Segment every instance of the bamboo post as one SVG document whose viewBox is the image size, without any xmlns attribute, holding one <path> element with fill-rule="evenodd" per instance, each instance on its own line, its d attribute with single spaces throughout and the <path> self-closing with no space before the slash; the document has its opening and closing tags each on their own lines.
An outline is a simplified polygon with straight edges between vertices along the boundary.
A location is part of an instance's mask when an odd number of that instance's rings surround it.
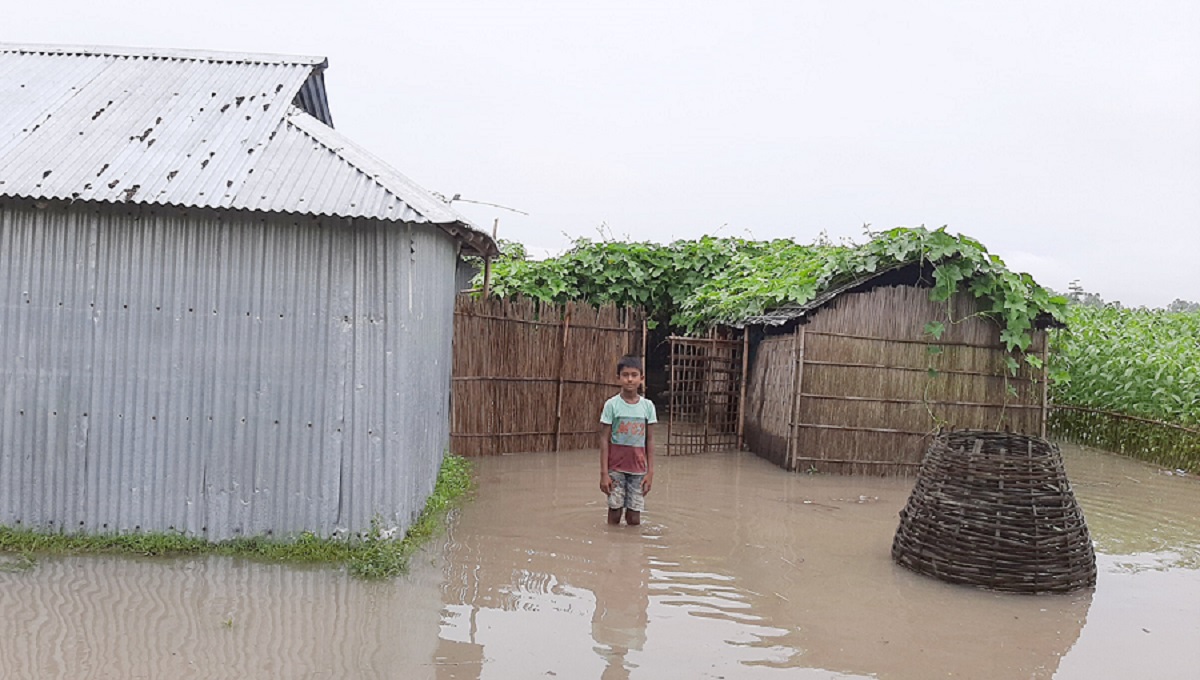
<svg viewBox="0 0 1200 680">
<path fill-rule="evenodd" d="M 491 256 L 485 256 L 484 261 L 484 278 L 482 290 L 482 296 L 484 300 L 488 299 L 490 292 L 491 266 Z M 492 233 L 492 238 L 495 242 L 498 232 L 498 216 L 494 221 Z"/>
<path fill-rule="evenodd" d="M 699 388 L 700 413 L 704 426 L 700 452 L 705 453 L 709 452 L 711 407 L 713 406 L 710 387 L 714 381 L 712 370 L 713 362 L 717 355 L 716 342 L 716 332 L 714 328 L 710 333 L 709 341 L 706 346 L 701 344 L 700 353 L 697 363 L 699 374 L 703 376 Z"/>
<path fill-rule="evenodd" d="M 745 439 L 744 435 L 745 419 L 745 409 L 748 375 L 748 365 L 749 343 L 750 330 L 748 326 L 743 328 L 743 336 L 742 361 L 740 380 L 740 390 L 738 406 L 738 424 L 737 428 L 738 446 L 738 450 L 745 450 Z"/>
<path fill-rule="evenodd" d="M 805 326 L 798 326 L 794 333 L 794 369 L 791 413 L 789 427 L 787 462 L 787 469 L 794 470 L 796 462 L 799 457 L 798 431 L 801 395 L 803 384 L 803 371 L 805 347 Z"/>
<path fill-rule="evenodd" d="M 646 349 L 647 343 L 647 330 L 645 318 L 643 316 L 641 326 L 642 333 L 641 342 L 641 353 L 643 368 L 643 380 L 639 390 L 640 395 L 645 396 L 648 391 L 648 380 L 647 373 L 649 366 L 648 357 Z M 631 325 L 629 335 L 632 335 L 634 331 Z M 627 346 L 632 346 L 632 343 L 627 340 Z"/>
<path fill-rule="evenodd" d="M 642 323 L 642 352 L 643 362 L 648 361 L 648 320 L 643 316 Z"/>
<path fill-rule="evenodd" d="M 1042 362 L 1041 373 L 1042 386 L 1041 404 L 1040 435 L 1043 439 L 1047 437 L 1048 414 L 1048 358 L 1049 330 L 1043 331 L 1042 340 L 1043 345 L 1041 355 Z"/>
<path fill-rule="evenodd" d="M 501 428 L 500 409 L 497 404 L 501 391 L 498 385 L 490 385 L 488 391 L 493 402 L 490 409 L 491 417 L 490 429 L 494 436 L 490 438 L 491 444 L 491 455 L 497 455 L 501 453 L 500 448 L 502 441 L 499 435 Z M 499 354 L 496 352 L 497 336 L 503 338 L 508 337 L 504 330 L 507 324 L 492 319 L 488 324 L 488 337 L 487 350 L 484 354 L 486 361 L 485 365 L 488 372 L 495 375 L 501 367 L 493 365 L 493 359 Z M 498 304 L 492 304 L 486 294 L 483 300 L 485 305 L 494 309 L 493 314 L 499 317 L 508 317 L 510 313 L 510 307 L 506 301 L 500 300 Z"/>
<path fill-rule="evenodd" d="M 560 451 L 561 434 L 562 408 L 564 393 L 565 368 L 568 343 L 570 321 L 574 305 L 567 305 L 562 324 L 561 347 L 558 368 L 558 376 L 554 441 L 554 452 Z"/>
<path fill-rule="evenodd" d="M 671 448 L 672 437 L 675 431 L 674 424 L 677 407 L 677 397 L 676 392 L 678 387 L 675 373 L 676 365 L 676 343 L 673 339 L 669 339 L 668 388 L 670 396 L 668 403 L 668 423 L 667 444 L 666 451 L 667 455 L 672 455 Z"/>
</svg>

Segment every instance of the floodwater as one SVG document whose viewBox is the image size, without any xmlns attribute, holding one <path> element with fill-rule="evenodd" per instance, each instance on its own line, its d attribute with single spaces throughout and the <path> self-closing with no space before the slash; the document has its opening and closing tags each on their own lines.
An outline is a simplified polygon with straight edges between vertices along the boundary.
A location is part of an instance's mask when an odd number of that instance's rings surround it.
<svg viewBox="0 0 1200 680">
<path fill-rule="evenodd" d="M 1112 455 L 1066 446 L 1067 468 L 1097 546 L 1099 573 L 1096 589 L 1068 595 L 1036 596 L 1001 594 L 947 584 L 900 569 L 890 561 L 890 542 L 913 481 L 790 474 L 746 453 L 660 458 L 642 527 L 607 527 L 596 453 L 526 454 L 479 460 L 477 497 L 457 512 L 449 531 L 414 560 L 411 574 L 383 584 L 358 581 L 339 571 L 266 565 L 226 558 L 147 560 L 104 558 L 41 559 L 30 569 L 0 556 L 0 678 L 425 678 L 448 679 L 605 678 L 973 678 L 1195 678 L 1200 656 L 1200 481 Z"/>
</svg>

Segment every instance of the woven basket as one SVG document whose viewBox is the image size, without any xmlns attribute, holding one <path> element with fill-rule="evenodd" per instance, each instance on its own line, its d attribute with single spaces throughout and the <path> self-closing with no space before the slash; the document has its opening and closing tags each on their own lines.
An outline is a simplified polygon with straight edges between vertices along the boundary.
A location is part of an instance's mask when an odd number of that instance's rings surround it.
<svg viewBox="0 0 1200 680">
<path fill-rule="evenodd" d="M 892 548 L 892 557 L 900 566 L 947 581 L 1003 591 L 1030 593 L 1064 592 L 1095 585 L 1096 571 L 1094 551 L 1084 518 L 1065 475 L 1059 448 L 1039 437 L 988 431 L 966 430 L 941 434 L 933 440 L 923 460 L 913 492 L 902 512 Z"/>
</svg>

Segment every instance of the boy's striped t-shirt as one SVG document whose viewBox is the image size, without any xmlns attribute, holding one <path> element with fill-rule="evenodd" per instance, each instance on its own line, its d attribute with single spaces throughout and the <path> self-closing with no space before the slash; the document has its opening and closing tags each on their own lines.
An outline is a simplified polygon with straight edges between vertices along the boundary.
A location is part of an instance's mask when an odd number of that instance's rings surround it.
<svg viewBox="0 0 1200 680">
<path fill-rule="evenodd" d="M 647 473 L 646 440 L 648 426 L 657 422 L 655 405 L 648 399 L 641 396 L 636 404 L 629 404 L 618 394 L 605 403 L 600 420 L 602 424 L 610 425 L 609 456 L 609 470 L 637 474 Z"/>
</svg>

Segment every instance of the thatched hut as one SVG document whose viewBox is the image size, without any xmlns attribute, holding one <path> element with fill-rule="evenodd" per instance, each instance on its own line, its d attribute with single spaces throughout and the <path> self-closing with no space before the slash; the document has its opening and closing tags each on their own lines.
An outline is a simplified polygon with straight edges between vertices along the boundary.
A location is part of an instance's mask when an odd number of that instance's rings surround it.
<svg viewBox="0 0 1200 680">
<path fill-rule="evenodd" d="M 930 301 L 930 274 L 919 265 L 905 265 L 879 272 L 825 292 L 806 304 L 779 308 L 749 319 L 742 324 L 749 336 L 750 356 L 744 412 L 745 443 L 750 450 L 790 470 L 893 475 L 914 474 L 933 435 L 939 430 L 968 428 L 1002 430 L 1028 434 L 1043 434 L 1046 410 L 1044 371 L 1023 360 L 1014 376 L 998 322 L 980 314 L 980 304 L 968 292 L 955 293 L 947 303 Z M 1026 353 L 1045 359 L 1046 331 L 1038 328 Z M 929 333 L 927 323 L 942 319 L 945 331 L 938 338 Z"/>
</svg>

